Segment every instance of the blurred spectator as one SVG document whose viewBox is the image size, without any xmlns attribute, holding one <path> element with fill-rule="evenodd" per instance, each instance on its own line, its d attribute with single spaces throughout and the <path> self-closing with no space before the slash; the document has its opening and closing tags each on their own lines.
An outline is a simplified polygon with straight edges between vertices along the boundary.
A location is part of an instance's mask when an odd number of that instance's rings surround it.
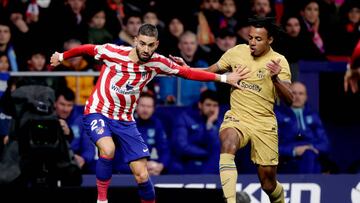
<svg viewBox="0 0 360 203">
<path fill-rule="evenodd" d="M 65 76 L 65 83 L 61 86 L 63 82 L 59 82 L 60 87 L 56 87 L 56 89 L 63 86 L 67 86 L 75 92 L 76 96 L 75 103 L 79 105 L 84 105 L 88 97 L 89 97 L 94 86 L 94 76 L 85 76 L 81 77 L 71 76 Z M 77 56 L 79 57 L 74 57 L 64 61 L 58 66 L 53 70 L 60 71 L 91 71 L 91 65 L 88 60 L 88 59 L 82 56 Z M 76 39 L 70 39 L 64 43 L 64 50 L 68 50 L 77 46 L 82 45 L 80 41 Z"/>
<path fill-rule="evenodd" d="M 16 56 L 15 51 L 10 41 L 11 37 L 11 32 L 10 27 L 7 23 L 3 22 L 0 21 L 0 55 L 6 55 L 10 65 L 9 71 L 18 71 L 18 65 Z"/>
<path fill-rule="evenodd" d="M 37 85 L 48 86 L 55 90 L 57 87 L 61 86 L 65 83 L 64 82 L 61 78 L 57 77 L 39 76 L 35 76 L 37 77 L 23 77 L 19 79 L 19 83 L 21 83 L 24 85 Z M 27 58 L 27 62 L 26 71 L 38 72 L 47 71 L 47 65 L 45 55 L 43 51 L 34 49 L 35 50 L 32 50 L 30 55 Z"/>
<path fill-rule="evenodd" d="M 236 45 L 236 34 L 231 30 L 225 28 L 220 30 L 218 35 L 216 38 L 216 42 L 215 44 L 211 46 L 211 51 L 209 54 L 208 60 L 209 64 L 215 64 L 222 55 L 228 50 Z M 218 95 L 220 105 L 221 104 L 229 104 L 230 100 L 230 91 L 231 87 L 230 85 L 222 84 L 217 82 L 215 83 L 216 89 L 216 91 Z"/>
<path fill-rule="evenodd" d="M 348 68 L 344 76 L 344 89 L 346 93 L 350 87 L 350 90 L 354 93 L 358 92 L 358 85 L 360 78 L 360 38 L 354 50 L 353 51 L 350 62 L 348 64 Z"/>
<path fill-rule="evenodd" d="M 30 71 L 42 71 L 46 70 L 46 58 L 45 54 L 41 51 L 34 51 L 30 56 L 28 60 L 27 61 L 27 70 Z"/>
<path fill-rule="evenodd" d="M 282 26 L 284 28 L 285 32 L 283 36 L 279 41 L 275 43 L 274 49 L 275 49 L 286 57 L 291 66 L 291 71 L 293 78 L 291 79 L 296 80 L 298 75 L 298 71 L 293 69 L 295 64 L 300 60 L 310 60 L 313 56 L 316 60 L 316 56 L 311 55 L 315 52 L 319 53 L 317 48 L 314 45 L 313 41 L 306 35 L 302 35 L 304 29 L 301 25 L 301 17 L 293 15 L 289 16 L 285 16 L 283 19 Z M 320 56 L 323 60 L 324 55 Z"/>
<path fill-rule="evenodd" d="M 220 5 L 219 0 L 201 0 L 200 10 L 197 14 L 197 19 L 198 23 L 197 28 L 197 39 L 199 44 L 202 45 L 207 45 L 215 43 L 215 35 L 217 34 L 220 17 L 222 15 L 220 11 Z"/>
<path fill-rule="evenodd" d="M 219 173 L 219 167 L 220 141 L 218 137 L 219 125 L 218 119 L 219 109 L 219 105 L 217 96 L 215 92 L 210 90 L 202 92 L 197 107 L 193 107 L 179 115 L 175 122 L 172 136 L 171 137 L 171 147 L 173 150 L 174 156 L 173 154 L 174 163 L 173 167 L 174 173 L 195 174 L 215 174 Z"/>
<path fill-rule="evenodd" d="M 94 11 L 92 11 L 88 25 L 89 26 L 88 31 L 88 43 L 93 44 L 102 44 L 109 43 L 113 41 L 113 37 L 109 31 L 105 28 L 106 20 L 106 14 L 105 9 L 101 8 L 97 8 L 99 9 L 94 9 Z"/>
<path fill-rule="evenodd" d="M 280 157 L 279 172 L 286 173 L 296 173 L 300 174 L 305 173 L 319 173 L 322 171 L 320 159 L 326 156 L 329 151 L 329 141 L 321 120 L 318 114 L 312 110 L 306 103 L 307 99 L 307 94 L 305 85 L 299 82 L 294 82 L 290 87 L 294 96 L 294 99 L 291 107 L 281 105 L 275 109 L 276 116 L 278 121 L 279 143 L 279 153 Z"/>
<path fill-rule="evenodd" d="M 248 44 L 248 40 L 250 28 L 250 26 L 248 22 L 244 20 L 239 20 L 236 25 L 235 30 L 236 35 L 237 33 L 237 44 Z"/>
<path fill-rule="evenodd" d="M 326 50 L 326 46 L 324 40 L 322 31 L 320 25 L 320 20 L 319 16 L 320 14 L 318 1 L 314 0 L 307 0 L 304 4 L 300 13 L 303 19 L 300 21 L 301 29 L 300 34 L 304 39 L 310 46 L 303 50 L 299 51 L 304 53 L 302 59 L 309 60 L 326 60 L 325 52 Z"/>
<path fill-rule="evenodd" d="M 7 81 L 10 77 L 9 72 L 8 74 L 10 65 L 7 56 L 4 54 L 0 54 L 0 99 L 7 88 Z"/>
<path fill-rule="evenodd" d="M 160 96 L 161 100 L 168 104 L 174 104 L 177 100 L 177 104 L 186 105 L 191 105 L 198 101 L 200 92 L 201 92 L 207 89 L 215 90 L 214 82 L 201 82 L 172 77 L 163 77 L 159 78 L 160 92 Z M 198 48 L 198 43 L 196 37 L 194 33 L 190 31 L 185 31 L 180 37 L 178 47 L 180 51 L 178 55 L 182 57 L 187 64 L 192 67 L 207 67 L 208 63 L 204 59 L 200 58 L 200 51 Z M 179 94 L 177 91 L 178 81 L 180 81 L 181 89 L 182 90 Z M 192 91 L 186 91 L 190 89 Z"/>
<path fill-rule="evenodd" d="M 164 30 L 165 26 L 164 22 L 160 20 L 157 12 L 155 8 L 151 7 L 152 8 L 147 9 L 144 13 L 142 17 L 143 17 L 143 23 L 146 23 L 151 24 L 156 26 L 159 32 L 159 35 L 163 35 Z"/>
<path fill-rule="evenodd" d="M 56 91 L 56 99 L 54 104 L 56 115 L 58 116 L 60 124 L 64 133 L 65 137 L 70 143 L 74 136 L 74 135 L 70 127 L 69 128 L 68 120 L 74 107 L 75 97 L 75 96 L 74 92 L 70 89 L 66 87 L 63 88 Z"/>
<path fill-rule="evenodd" d="M 235 27 L 237 23 L 236 16 L 237 9 L 236 5 L 235 0 L 222 0 L 221 2 L 221 6 L 220 8 L 222 15 L 220 19 L 220 22 L 219 29 L 225 28 L 230 29 L 233 31 L 235 30 Z"/>
<path fill-rule="evenodd" d="M 166 55 L 171 54 L 176 54 L 179 38 L 183 33 L 185 29 L 184 21 L 182 17 L 176 16 L 175 16 L 170 18 L 165 30 L 163 36 L 160 35 L 161 40 L 160 38 L 161 43 L 159 45 L 159 53 L 160 53 L 166 56 Z"/>
<path fill-rule="evenodd" d="M 333 41 L 338 41 L 338 43 L 336 47 L 336 54 L 341 55 L 350 56 L 352 53 L 358 40 L 360 39 L 360 2 L 358 1 L 347 1 L 341 6 L 340 11 L 341 9 L 340 15 L 341 13 L 340 20 L 340 26 L 339 31 L 338 29 L 339 34 L 338 38 L 343 40 L 335 40 Z"/>
<path fill-rule="evenodd" d="M 7 55 L 3 54 L 1 55 L 0 56 L 0 73 L 7 73 L 9 70 L 10 66 L 9 61 Z"/>
<path fill-rule="evenodd" d="M 87 16 L 88 11 L 86 8 L 86 0 L 65 0 L 65 10 L 63 15 L 62 16 L 62 25 L 64 30 L 62 32 L 64 36 L 63 40 L 69 40 L 67 39 L 74 38 L 78 39 L 83 43 L 84 43 L 89 40 L 87 40 L 88 25 L 87 24 L 88 21 Z"/>
<path fill-rule="evenodd" d="M 271 15 L 272 10 L 271 5 L 269 0 L 253 0 L 252 8 L 251 9 L 253 13 L 254 16 L 266 17 Z"/>
<path fill-rule="evenodd" d="M 117 38 L 114 43 L 118 45 L 130 46 L 134 46 L 134 37 L 137 36 L 138 31 L 142 23 L 142 19 L 140 14 L 136 13 L 131 13 L 127 15 L 126 15 L 123 21 L 124 25 L 123 30 L 121 30 Z"/>
</svg>

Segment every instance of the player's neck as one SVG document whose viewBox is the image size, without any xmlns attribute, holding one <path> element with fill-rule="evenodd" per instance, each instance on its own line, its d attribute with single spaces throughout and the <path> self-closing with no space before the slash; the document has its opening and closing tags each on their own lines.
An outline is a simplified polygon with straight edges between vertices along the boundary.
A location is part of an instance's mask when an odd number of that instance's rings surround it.
<svg viewBox="0 0 360 203">
<path fill-rule="evenodd" d="M 132 62 L 138 64 L 136 63 L 141 63 L 141 62 L 136 52 L 136 49 L 134 48 L 133 47 L 128 56 Z"/>
</svg>

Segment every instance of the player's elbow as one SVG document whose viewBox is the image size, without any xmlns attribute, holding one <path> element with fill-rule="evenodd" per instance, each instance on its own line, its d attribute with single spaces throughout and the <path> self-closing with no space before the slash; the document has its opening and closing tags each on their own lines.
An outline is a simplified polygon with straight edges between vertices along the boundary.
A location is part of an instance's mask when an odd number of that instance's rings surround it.
<svg viewBox="0 0 360 203">
<path fill-rule="evenodd" d="M 294 97 L 292 93 L 288 93 L 290 94 L 286 95 L 284 99 L 286 104 L 289 106 L 291 106 L 294 100 Z"/>
</svg>

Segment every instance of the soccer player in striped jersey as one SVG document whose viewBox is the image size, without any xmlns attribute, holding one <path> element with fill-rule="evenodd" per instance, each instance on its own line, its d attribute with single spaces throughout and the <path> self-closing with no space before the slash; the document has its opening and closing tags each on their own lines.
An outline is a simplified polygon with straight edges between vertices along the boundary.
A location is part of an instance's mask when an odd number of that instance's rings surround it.
<svg viewBox="0 0 360 203">
<path fill-rule="evenodd" d="M 84 128 L 91 139 L 96 145 L 100 153 L 96 168 L 96 173 L 98 197 L 98 203 L 107 203 L 107 192 L 112 175 L 112 163 L 116 146 L 119 151 L 124 161 L 129 164 L 138 186 L 139 195 L 142 203 L 155 203 L 155 191 L 147 170 L 147 159 L 149 156 L 149 151 L 136 126 L 133 116 L 134 111 L 140 94 L 145 85 L 158 74 L 176 75 L 188 79 L 202 81 L 214 81 L 228 83 L 239 88 L 238 82 L 247 77 L 248 69 L 244 67 L 239 68 L 235 71 L 227 75 L 220 75 L 184 66 L 180 66 L 164 56 L 154 53 L 159 44 L 158 37 L 158 32 L 155 26 L 148 24 L 143 24 L 139 30 L 138 35 L 135 39 L 135 47 L 131 47 L 119 46 L 111 44 L 97 45 L 87 44 L 71 49 L 62 53 L 55 52 L 52 56 L 50 60 L 52 66 L 57 66 L 65 59 L 81 55 L 89 55 L 104 62 L 99 78 L 95 87 L 85 106 L 83 122 Z"/>
</svg>

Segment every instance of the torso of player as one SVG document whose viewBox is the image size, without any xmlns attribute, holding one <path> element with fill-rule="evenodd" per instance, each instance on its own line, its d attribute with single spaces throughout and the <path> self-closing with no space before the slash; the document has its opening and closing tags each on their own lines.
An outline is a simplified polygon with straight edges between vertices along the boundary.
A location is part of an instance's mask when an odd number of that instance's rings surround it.
<svg viewBox="0 0 360 203">
<path fill-rule="evenodd" d="M 129 48 L 118 49 L 116 54 L 112 53 L 114 57 L 104 57 L 103 55 L 99 56 L 103 61 L 105 63 L 101 71 L 100 76 L 97 82 L 96 87 L 86 104 L 85 113 L 100 113 L 112 119 L 128 121 L 134 121 L 133 114 L 136 107 L 137 101 L 142 90 L 148 82 L 156 76 L 157 71 L 153 66 L 152 62 L 141 64 L 132 62 L 128 56 Z"/>
<path fill-rule="evenodd" d="M 242 89 L 237 89 L 233 88 L 231 92 L 231 100 L 230 98 L 231 109 L 227 114 L 235 117 L 245 124 L 262 127 L 267 124 L 272 126 L 276 124 L 276 120 L 273 109 L 274 101 L 275 103 L 276 93 L 275 88 L 271 79 L 269 70 L 266 68 L 266 64 L 272 60 L 281 59 L 280 63 L 285 70 L 281 71 L 289 72 L 289 68 L 286 59 L 281 55 L 272 50 L 260 57 L 254 57 L 252 56 L 248 45 L 239 45 L 230 50 L 228 59 L 228 63 L 231 64 L 231 70 L 234 71 L 237 65 L 245 66 L 250 69 L 250 77 L 239 82 Z"/>
</svg>

